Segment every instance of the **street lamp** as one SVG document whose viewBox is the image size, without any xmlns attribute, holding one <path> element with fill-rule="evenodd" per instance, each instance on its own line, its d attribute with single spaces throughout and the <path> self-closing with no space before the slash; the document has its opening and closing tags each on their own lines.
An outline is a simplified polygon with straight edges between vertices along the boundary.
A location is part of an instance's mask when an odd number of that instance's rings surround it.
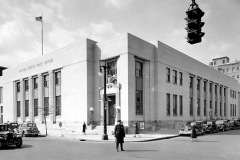
<svg viewBox="0 0 240 160">
<path fill-rule="evenodd" d="M 104 95 L 103 102 L 104 108 L 103 106 L 104 116 L 104 128 L 103 133 L 102 140 L 108 140 L 107 130 L 106 121 L 106 105 L 108 102 L 106 95 L 106 74 L 107 70 L 111 69 L 111 67 L 106 65 L 106 62 L 104 65 L 100 65 L 100 72 L 98 73 L 100 77 L 101 75 L 102 77 L 102 68 L 104 71 Z"/>
</svg>

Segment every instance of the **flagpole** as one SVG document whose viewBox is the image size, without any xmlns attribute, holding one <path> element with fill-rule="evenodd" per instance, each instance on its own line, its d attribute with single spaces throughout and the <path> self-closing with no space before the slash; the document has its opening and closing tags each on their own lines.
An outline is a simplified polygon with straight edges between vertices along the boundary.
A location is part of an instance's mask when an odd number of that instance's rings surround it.
<svg viewBox="0 0 240 160">
<path fill-rule="evenodd" d="M 42 17 L 42 22 L 41 20 L 42 24 L 42 56 L 43 54 L 43 14 Z"/>
</svg>

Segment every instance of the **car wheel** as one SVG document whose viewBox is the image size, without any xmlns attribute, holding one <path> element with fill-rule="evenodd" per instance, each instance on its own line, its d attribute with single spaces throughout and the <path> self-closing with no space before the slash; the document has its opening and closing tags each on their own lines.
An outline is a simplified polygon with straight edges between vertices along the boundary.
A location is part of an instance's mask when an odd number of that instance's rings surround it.
<svg viewBox="0 0 240 160">
<path fill-rule="evenodd" d="M 20 148 L 22 145 L 22 139 L 21 138 L 17 138 L 15 144 L 16 142 L 16 147 Z"/>
</svg>

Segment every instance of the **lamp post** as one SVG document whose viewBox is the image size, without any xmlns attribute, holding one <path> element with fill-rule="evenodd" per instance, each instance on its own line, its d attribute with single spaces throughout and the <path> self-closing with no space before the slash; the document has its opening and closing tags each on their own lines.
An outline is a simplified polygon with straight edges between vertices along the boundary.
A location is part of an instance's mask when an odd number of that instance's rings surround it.
<svg viewBox="0 0 240 160">
<path fill-rule="evenodd" d="M 108 102 L 106 94 L 106 75 L 107 69 L 108 71 L 111 67 L 106 65 L 106 62 L 104 65 L 100 65 L 100 69 L 99 76 L 102 76 L 102 68 L 104 71 L 104 95 L 103 102 L 104 108 L 103 106 L 104 118 L 104 128 L 103 133 L 102 140 L 108 140 L 107 130 L 106 121 L 106 105 Z"/>
<path fill-rule="evenodd" d="M 93 128 L 93 114 L 94 108 L 92 107 L 90 107 L 89 111 L 90 109 L 90 127 L 92 131 Z"/>
</svg>

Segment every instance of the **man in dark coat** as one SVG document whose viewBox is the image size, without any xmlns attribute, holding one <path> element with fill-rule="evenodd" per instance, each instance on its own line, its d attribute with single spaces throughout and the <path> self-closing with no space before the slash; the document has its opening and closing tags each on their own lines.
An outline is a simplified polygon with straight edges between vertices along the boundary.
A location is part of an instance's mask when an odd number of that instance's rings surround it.
<svg viewBox="0 0 240 160">
<path fill-rule="evenodd" d="M 196 125 L 193 125 L 192 128 L 191 139 L 192 143 L 195 138 L 197 142 L 197 130 Z"/>
<path fill-rule="evenodd" d="M 114 134 L 116 138 L 115 140 L 116 144 L 116 149 L 118 153 L 119 143 L 121 147 L 121 151 L 124 151 L 123 146 L 125 134 L 124 127 L 121 123 L 121 120 L 118 120 L 114 130 Z"/>
</svg>

